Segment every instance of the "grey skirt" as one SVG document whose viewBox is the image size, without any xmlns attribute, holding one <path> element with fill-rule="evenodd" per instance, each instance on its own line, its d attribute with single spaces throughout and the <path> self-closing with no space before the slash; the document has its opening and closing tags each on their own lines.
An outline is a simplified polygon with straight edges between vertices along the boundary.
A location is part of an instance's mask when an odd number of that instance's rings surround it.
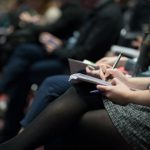
<svg viewBox="0 0 150 150">
<path fill-rule="evenodd" d="M 115 104 L 110 101 L 105 99 L 104 101 L 103 99 L 104 105 L 113 123 L 119 132 L 122 136 L 127 142 L 129 144 L 136 150 L 150 150 L 150 107 L 142 106 L 141 105 L 129 104 L 126 106 L 122 106 Z"/>
</svg>

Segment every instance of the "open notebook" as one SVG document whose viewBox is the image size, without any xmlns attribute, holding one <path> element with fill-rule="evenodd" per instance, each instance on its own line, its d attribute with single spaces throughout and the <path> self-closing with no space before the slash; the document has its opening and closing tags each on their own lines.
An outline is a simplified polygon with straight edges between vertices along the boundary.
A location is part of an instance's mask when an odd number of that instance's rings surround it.
<svg viewBox="0 0 150 150">
<path fill-rule="evenodd" d="M 71 75 L 70 74 L 69 81 L 72 83 L 77 83 L 81 81 L 87 82 L 95 84 L 106 85 L 104 86 L 109 86 L 112 84 L 104 80 L 102 80 L 98 78 L 97 78 L 87 75 L 80 73 L 76 73 Z"/>
<path fill-rule="evenodd" d="M 89 65 L 95 68 L 96 69 L 98 68 L 95 64 L 90 61 L 87 60 L 81 61 L 73 59 L 68 59 L 69 63 L 70 69 L 71 74 L 69 80 L 72 83 L 77 83 L 82 81 L 91 83 L 95 84 L 108 85 L 112 85 L 108 82 L 95 77 L 89 76 L 91 75 L 87 75 L 80 73 L 76 73 L 86 68 L 86 66 L 90 66 Z"/>
</svg>

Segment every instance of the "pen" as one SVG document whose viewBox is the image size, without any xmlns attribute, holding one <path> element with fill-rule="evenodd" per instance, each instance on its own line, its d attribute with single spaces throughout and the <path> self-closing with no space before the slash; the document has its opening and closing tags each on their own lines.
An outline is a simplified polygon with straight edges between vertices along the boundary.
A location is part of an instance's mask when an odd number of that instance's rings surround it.
<svg viewBox="0 0 150 150">
<path fill-rule="evenodd" d="M 118 64 L 122 55 L 122 53 L 120 53 L 118 57 L 117 58 L 117 59 L 114 64 L 113 63 L 112 69 L 116 68 L 116 67 Z"/>
<path fill-rule="evenodd" d="M 122 53 L 120 53 L 118 57 L 117 58 L 117 59 L 114 64 L 113 63 L 112 69 L 116 68 L 116 67 L 118 64 L 122 55 Z M 89 92 L 92 94 L 96 93 L 100 93 L 100 91 L 98 90 L 94 90 Z"/>
</svg>

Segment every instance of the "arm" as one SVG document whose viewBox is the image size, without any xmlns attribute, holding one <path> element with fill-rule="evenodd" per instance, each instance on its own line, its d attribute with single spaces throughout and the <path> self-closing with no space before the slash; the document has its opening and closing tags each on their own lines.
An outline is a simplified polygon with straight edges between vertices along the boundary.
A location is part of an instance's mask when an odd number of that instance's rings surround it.
<svg viewBox="0 0 150 150">
<path fill-rule="evenodd" d="M 91 70 L 87 67 L 86 69 L 87 73 L 93 76 L 95 76 L 95 75 L 100 77 L 101 79 L 106 80 L 110 77 L 117 78 L 120 80 L 129 87 L 135 89 L 139 89 L 143 90 L 147 89 L 148 85 L 150 82 L 150 77 L 128 77 L 120 71 L 117 69 L 109 69 L 112 67 L 106 64 L 101 64 L 100 68 L 97 70 Z"/>
<path fill-rule="evenodd" d="M 150 82 L 150 77 L 137 77 L 133 78 L 128 78 L 128 84 L 130 87 L 139 89 L 143 90 L 147 89 L 147 87 Z"/>
<path fill-rule="evenodd" d="M 129 101 L 133 103 L 141 105 L 150 106 L 150 91 L 148 90 L 140 90 L 132 92 L 131 93 L 128 97 Z"/>
<path fill-rule="evenodd" d="M 116 78 L 115 77 L 112 81 L 112 86 L 107 86 L 97 85 L 97 89 L 98 89 L 104 92 L 104 93 L 108 99 L 112 101 L 121 105 L 126 105 L 130 103 L 138 104 L 141 105 L 150 106 L 150 94 L 149 90 L 140 90 L 134 91 L 132 90 L 126 85 L 118 79 Z"/>
<path fill-rule="evenodd" d="M 102 64 L 107 64 L 113 66 L 113 65 L 115 62 L 117 58 L 117 56 L 113 56 L 111 57 L 104 57 L 97 61 L 96 64 L 96 65 L 100 66 Z M 121 58 L 118 64 L 119 68 L 121 66 L 124 66 L 129 58 L 125 57 L 121 57 Z"/>
<path fill-rule="evenodd" d="M 66 4 L 69 6 L 64 6 L 62 9 L 61 7 L 62 11 L 62 15 L 55 23 L 48 25 L 50 24 L 43 26 L 36 26 L 34 30 L 39 34 L 39 33 L 44 32 L 48 32 L 54 34 L 54 35 L 59 37 L 59 38 L 71 36 L 71 35 L 73 31 L 78 29 L 78 27 L 82 24 L 84 17 L 85 13 L 80 6 L 77 5 L 79 4 L 74 3 L 76 4 L 72 3 L 74 4 Z"/>
<path fill-rule="evenodd" d="M 120 80 L 129 87 L 133 89 L 135 89 L 146 90 L 148 85 L 150 82 L 150 77 L 128 77 L 121 72 L 117 69 L 107 69 L 105 74 L 108 76 L 110 76 L 110 75 L 114 78 L 118 78 Z"/>
<path fill-rule="evenodd" d="M 115 25 L 119 22 L 113 19 L 112 20 L 112 16 L 105 15 L 101 15 L 101 10 L 98 14 L 91 18 L 90 18 L 88 22 L 83 25 L 80 31 L 80 36 L 76 45 L 73 50 L 68 49 L 68 50 L 65 49 L 64 51 L 60 50 L 61 51 L 56 51 L 58 56 L 62 57 L 63 58 L 68 58 L 68 57 L 81 60 L 86 59 L 93 59 L 93 61 L 98 59 L 100 57 L 104 56 L 106 52 L 110 47 L 111 44 L 112 46 L 112 37 L 114 41 L 114 36 L 116 35 L 117 31 L 114 33 L 112 33 L 116 30 L 116 26 Z M 110 25 L 111 23 L 111 27 Z M 102 49 L 99 49 L 100 48 Z"/>
</svg>

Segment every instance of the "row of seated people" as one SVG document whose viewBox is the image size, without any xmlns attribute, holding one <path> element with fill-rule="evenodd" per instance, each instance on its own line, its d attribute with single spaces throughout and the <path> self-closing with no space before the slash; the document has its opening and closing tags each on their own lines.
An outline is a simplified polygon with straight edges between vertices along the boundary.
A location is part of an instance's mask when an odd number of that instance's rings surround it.
<svg viewBox="0 0 150 150">
<path fill-rule="evenodd" d="M 16 50 L 12 50 L 12 54 L 11 57 L 2 70 L 2 76 L 1 81 L 3 82 L 1 85 L 2 89 L 1 92 L 6 93 L 9 95 L 10 102 L 8 107 L 10 106 L 11 109 L 7 109 L 11 111 L 9 113 L 8 111 L 8 116 L 11 114 L 15 114 L 12 116 L 10 116 L 8 120 L 11 120 L 11 124 L 9 121 L 9 129 L 13 128 L 12 132 L 17 132 L 13 129 L 19 128 L 18 127 L 18 122 L 23 114 L 23 110 L 22 109 L 25 105 L 26 98 L 31 84 L 36 81 L 36 83 L 40 83 L 47 75 L 50 75 L 49 71 L 49 68 L 54 68 L 53 65 L 56 65 L 56 70 L 54 73 L 59 73 L 64 70 L 62 69 L 57 71 L 58 66 L 59 68 L 59 63 L 57 63 L 57 60 L 53 59 L 50 61 L 53 63 L 51 63 L 47 61 L 44 61 L 45 56 L 48 61 L 48 59 L 46 49 L 44 53 L 45 45 L 38 41 L 38 42 L 34 43 L 29 46 L 30 47 L 26 46 L 31 44 L 18 45 L 20 44 L 17 41 L 18 47 Z M 29 30 L 30 35 L 28 37 L 32 37 L 36 38 L 45 39 L 45 35 L 41 34 L 46 31 L 51 33 L 55 35 L 59 35 L 61 39 L 61 41 L 65 41 L 65 39 L 71 35 L 73 31 L 78 29 L 78 28 L 82 23 L 84 19 L 85 15 L 84 11 L 79 4 L 75 1 L 60 1 L 58 2 L 62 4 L 61 7 L 62 12 L 61 10 L 62 15 L 61 16 L 55 23 L 50 25 L 40 26 L 34 25 L 34 28 L 28 28 L 23 29 L 23 33 L 25 29 L 26 30 Z M 29 75 L 23 73 L 25 71 L 25 73 L 28 65 L 29 67 L 30 70 L 36 70 L 42 73 L 35 72 L 37 73 L 30 75 L 29 76 L 34 76 L 38 77 L 33 81 L 29 82 L 30 78 L 26 83 L 25 78 Z M 28 55 L 32 61 L 33 61 L 37 62 L 37 64 L 36 64 L 31 67 L 32 62 L 28 64 L 29 58 L 23 55 Z M 5 89 L 4 84 L 6 85 L 10 92 L 6 92 Z M 16 107 L 16 112 L 13 111 L 13 106 L 15 103 Z M 18 40 L 22 37 L 22 33 L 17 39 Z M 21 93 L 19 95 L 18 91 L 20 89 Z M 26 50 L 21 49 L 23 48 L 24 46 Z M 11 48 L 15 49 L 15 46 Z M 35 60 L 33 57 L 35 54 Z M 14 120 L 10 118 L 14 118 L 16 120 Z M 29 47 L 33 48 L 31 49 L 31 51 Z M 31 80 L 35 79 L 33 77 Z M 6 114 L 6 118 L 7 118 L 7 112 Z M 17 30 L 14 34 L 16 34 Z M 5 45 L 7 46 L 7 42 Z M 19 51 L 19 55 L 17 54 Z M 26 61 L 25 59 L 21 58 L 26 58 Z M 38 63 L 38 61 L 40 61 L 39 64 Z M 9 82 L 8 84 L 5 82 Z M 7 132 L 11 133 L 11 131 Z M 14 39 L 13 36 L 12 39 Z M 29 42 L 32 43 L 32 41 Z M 71 15 L 72 17 L 69 16 Z M 46 35 L 47 37 L 47 32 Z M 37 50 L 35 49 L 38 48 Z M 39 53 L 38 51 L 39 48 Z M 23 76 L 22 73 L 24 74 Z"/>
<path fill-rule="evenodd" d="M 76 1 L 65 1 L 57 0 L 59 1 L 51 0 L 46 0 L 42 1 L 42 0 L 37 3 L 35 0 L 30 1 L 28 0 L 14 0 L 14 4 L 13 4 L 11 9 L 6 14 L 2 16 L 0 21 L 1 45 L 1 66 L 4 64 L 9 57 L 8 57 L 13 51 L 14 47 L 18 46 L 18 45 L 23 43 L 32 42 L 39 43 L 39 39 L 38 38 L 39 34 L 46 31 L 51 33 L 58 37 L 62 40 L 66 40 L 67 38 L 71 36 L 73 31 L 78 29 L 83 22 L 86 12 Z M 72 17 L 68 16 L 69 13 Z M 4 58 L 6 59 L 4 62 Z"/>
<path fill-rule="evenodd" d="M 32 67 L 33 64 L 44 60 L 52 62 L 52 58 L 58 65 L 58 69 L 57 66 L 52 64 L 48 66 L 49 73 L 43 76 L 40 82 L 47 76 L 60 73 L 64 73 L 68 67 L 66 58 L 70 58 L 70 57 L 81 60 L 86 58 L 94 61 L 98 59 L 98 57 L 103 57 L 105 53 L 106 53 L 110 46 L 116 42 L 116 38 L 119 34 L 121 27 L 116 26 L 116 21 L 119 26 L 121 21 L 120 16 L 119 10 L 112 8 L 112 1 L 108 3 L 100 3 L 96 4 L 101 6 L 100 7 L 96 7 L 85 23 L 82 30 L 78 33 L 76 32 L 74 39 L 74 41 L 76 37 L 76 43 L 70 47 L 70 38 L 68 43 L 60 46 L 59 44 L 61 43 L 58 39 L 59 43 L 57 48 L 54 52 L 54 48 L 50 45 L 45 45 L 45 51 L 38 46 L 34 47 L 33 45 L 29 45 L 21 46 L 21 48 L 17 48 L 11 58 L 6 68 L 7 71 L 3 73 L 3 78 L 8 77 L 9 85 L 5 84 L 3 79 L 2 83 L 3 85 L 7 85 L 5 89 L 10 91 L 12 86 L 14 91 L 14 86 L 18 84 L 22 84 L 21 86 L 19 85 L 17 89 L 21 92 L 25 89 L 26 85 L 29 80 L 28 73 Z M 18 106 L 21 102 L 24 108 L 24 103 L 26 100 L 26 97 L 27 96 L 21 97 L 20 101 L 16 102 L 16 97 L 14 102 L 10 98 L 10 103 L 13 103 L 8 110 L 10 114 L 15 116 L 10 118 L 12 119 L 19 115 L 14 113 L 14 109 L 19 108 L 22 112 L 23 108 Z M 43 74 L 40 72 L 37 74 L 33 74 L 29 77 L 33 77 L 35 80 L 35 76 Z M 57 41 L 56 37 L 50 35 L 50 39 L 54 39 Z M 61 86 L 59 85 L 65 91 L 65 84 Z M 10 65 L 13 65 L 13 61 L 16 66 L 11 67 Z M 46 51 L 50 53 L 46 56 L 45 54 Z M 39 70 L 42 71 L 43 67 L 42 65 Z M 2 92 L 5 92 L 5 91 L 2 85 Z M 12 127 L 11 123 L 9 121 L 8 125 Z M 118 19 L 115 15 L 119 15 Z M 22 91 L 20 87 L 24 87 Z M 109 14 L 110 11 L 114 13 Z M 46 96 L 43 92 L 44 98 Z M 16 60 L 19 58 L 18 63 Z M 104 19 L 106 21 L 106 23 L 104 23 Z M 27 90 L 30 88 L 27 86 Z M 25 100 L 22 101 L 23 97 Z M 5 93 L 10 93 L 8 91 Z M 107 18 L 110 17 L 110 20 Z M 6 76 L 6 74 L 10 76 Z M 106 16 L 107 20 L 105 18 Z M 114 20 L 111 19 L 114 18 Z M 55 95 L 52 96 L 55 97 Z M 111 23 L 111 28 L 110 26 Z M 43 35 L 46 36 L 48 35 Z M 45 69 L 44 72 L 45 74 Z M 27 76 L 26 74 L 27 71 Z M 16 122 L 17 123 L 18 119 Z M 56 82 L 55 83 L 56 86 Z M 14 123 L 14 119 L 13 122 Z"/>
<path fill-rule="evenodd" d="M 76 40 L 76 43 L 69 43 L 72 41 L 72 37 L 68 39 L 68 41 L 57 48 L 51 48 L 47 42 L 42 44 L 27 44 L 19 46 L 14 52 L 11 57 L 7 64 L 4 68 L 2 72 L 2 79 L 0 85 L 1 92 L 8 93 L 9 99 L 8 111 L 6 113 L 5 127 L 9 129 L 9 133 L 13 130 L 12 132 L 16 132 L 13 127 L 19 125 L 20 118 L 22 118 L 23 112 L 22 112 L 26 102 L 26 98 L 30 87 L 33 81 L 40 84 L 44 78 L 51 75 L 64 73 L 68 68 L 67 62 L 67 58 L 73 58 L 81 60 L 86 58 L 95 61 L 99 57 L 103 57 L 105 53 L 109 48 L 112 44 L 116 42 L 116 39 L 120 32 L 122 19 L 121 14 L 122 14 L 119 5 L 112 1 L 108 1 L 102 2 L 96 5 L 96 8 L 88 15 L 86 20 L 83 24 L 79 30 L 78 34 L 76 33 L 73 38 Z M 14 113 L 14 109 L 16 110 Z"/>
<path fill-rule="evenodd" d="M 103 86 L 105 85 L 97 85 L 84 82 L 79 82 L 74 84 L 70 84 L 68 75 L 63 75 L 51 77 L 45 80 L 39 89 L 30 109 L 21 123 L 24 128 L 23 128 L 19 134 L 5 143 L 0 145 L 0 149 L 8 150 L 12 149 L 25 150 L 34 149 L 41 145 L 46 144 L 45 149 L 76 149 L 115 149 L 133 150 L 135 149 L 140 150 L 144 149 L 148 150 L 150 145 L 149 140 L 149 130 L 150 126 L 149 119 L 149 101 L 150 103 L 149 94 L 149 85 L 150 77 L 130 77 L 116 69 L 112 69 L 112 64 L 115 64 L 116 57 L 109 57 L 101 59 L 95 64 L 100 68 L 92 70 L 88 65 L 85 69 L 87 74 L 99 77 L 106 81 L 108 77 L 111 85 Z M 122 56 L 118 66 L 124 66 L 128 59 Z M 99 93 L 92 93 L 90 92 L 98 88 Z M 148 37 L 150 46 L 150 33 Z"/>
</svg>

